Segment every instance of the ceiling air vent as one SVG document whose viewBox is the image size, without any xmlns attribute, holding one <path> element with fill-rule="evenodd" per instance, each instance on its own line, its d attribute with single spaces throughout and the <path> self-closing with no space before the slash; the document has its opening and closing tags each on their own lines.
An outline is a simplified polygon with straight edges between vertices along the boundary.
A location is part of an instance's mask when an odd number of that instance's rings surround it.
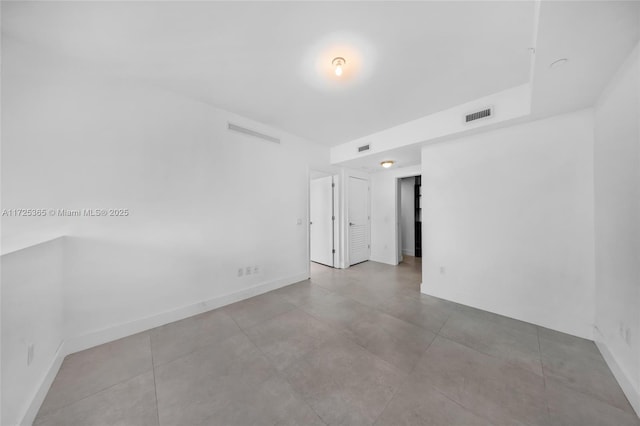
<svg viewBox="0 0 640 426">
<path fill-rule="evenodd" d="M 367 151 L 370 149 L 370 145 L 368 144 L 366 145 L 365 145 L 358 147 L 358 152 L 362 152 Z"/>
<path fill-rule="evenodd" d="M 228 129 L 234 131 L 255 137 L 260 138 L 267 141 L 276 143 L 280 143 L 280 139 L 264 134 L 258 132 L 250 129 L 245 128 L 229 122 L 228 125 Z"/>
<path fill-rule="evenodd" d="M 491 117 L 493 112 L 493 108 L 490 107 L 479 111 L 468 114 L 465 117 L 465 122 L 468 123 L 477 120 L 485 118 Z"/>
</svg>

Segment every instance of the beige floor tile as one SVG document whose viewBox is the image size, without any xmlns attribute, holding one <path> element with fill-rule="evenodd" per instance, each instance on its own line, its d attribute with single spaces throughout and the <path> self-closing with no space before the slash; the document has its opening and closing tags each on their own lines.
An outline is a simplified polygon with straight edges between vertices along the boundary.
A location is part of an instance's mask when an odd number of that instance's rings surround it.
<svg viewBox="0 0 640 426">
<path fill-rule="evenodd" d="M 284 375 L 325 423 L 334 425 L 369 425 L 375 421 L 402 381 L 406 376 L 387 363 L 374 356 L 358 345 L 346 339 L 342 338 L 329 341 L 284 371 Z"/>
<path fill-rule="evenodd" d="M 633 410 L 619 385 L 595 345 L 567 338 L 563 344 L 556 336 L 555 340 L 550 340 L 540 337 L 540 345 L 545 376 L 554 379 L 572 389 L 592 396 L 602 401 L 633 414 Z"/>
<path fill-rule="evenodd" d="M 535 325 L 532 333 L 524 332 L 521 328 L 520 322 L 514 321 L 515 326 L 511 326 L 505 321 L 492 321 L 484 318 L 491 315 L 470 315 L 457 312 L 451 315 L 440 331 L 440 335 L 486 354 L 501 358 L 521 367 L 526 368 L 541 376 L 543 375 L 538 338 Z"/>
<path fill-rule="evenodd" d="M 247 330 L 247 335 L 275 365 L 279 369 L 285 368 L 338 334 L 334 329 L 301 310 L 297 309 L 283 314 L 265 322 L 252 327 Z"/>
<path fill-rule="evenodd" d="M 566 387 L 560 382 L 550 377 L 546 383 L 548 404 L 552 425 L 563 426 L 586 425 L 611 426 L 640 426 L 640 419 L 634 414 L 605 403 L 594 397 L 578 392 Z"/>
<path fill-rule="evenodd" d="M 380 310 L 408 322 L 426 328 L 437 334 L 451 314 L 454 308 L 454 304 L 439 299 L 424 295 L 421 297 L 417 297 L 401 293 L 390 298 L 378 306 Z"/>
<path fill-rule="evenodd" d="M 543 378 L 527 369 L 519 367 L 505 360 L 484 354 L 463 345 L 438 336 L 420 360 L 412 375 L 420 375 L 435 388 L 467 409 L 497 424 L 510 424 L 547 425 L 549 420 L 546 404 L 544 382 Z"/>
<path fill-rule="evenodd" d="M 471 412 L 433 388 L 423 376 L 411 376 L 405 384 L 398 391 L 375 423 L 378 426 L 441 426 L 450 425 L 479 426 L 491 426 L 491 422 Z"/>
<path fill-rule="evenodd" d="M 267 320 L 286 312 L 295 309 L 295 305 L 285 300 L 281 297 L 270 292 L 229 305 L 220 309 L 225 313 L 231 316 L 241 328 L 246 329 Z"/>
<path fill-rule="evenodd" d="M 64 361 L 40 409 L 40 414 L 45 414 L 106 389 L 114 385 L 139 375 L 152 369 L 152 361 L 149 334 L 143 333 L 118 340 L 67 356 Z"/>
<path fill-rule="evenodd" d="M 151 426 L 158 425 L 158 421 L 153 372 L 148 372 L 118 384 L 45 415 L 37 418 L 34 424 L 36 426 L 87 426 L 128 425 Z"/>
<path fill-rule="evenodd" d="M 396 267 L 368 261 L 343 270 L 311 264 L 312 278 L 244 301 L 69 356 L 65 360 L 38 414 L 36 425 L 149 425 L 176 426 L 215 425 L 399 425 L 493 425 L 500 426 L 593 425 L 640 426 L 632 409 L 593 342 L 419 293 L 422 260 L 409 257 Z"/>
<path fill-rule="evenodd" d="M 186 425 L 207 424 L 207 420 L 233 402 L 235 398 L 263 383 L 276 373 L 272 365 L 249 340 L 245 335 L 241 334 L 227 339 L 222 342 L 203 348 L 169 363 L 158 366 L 155 370 L 158 411 L 161 425 Z"/>
<path fill-rule="evenodd" d="M 274 291 L 273 294 L 283 297 L 287 301 L 297 306 L 313 303 L 326 297 L 332 293 L 330 291 L 316 284 L 313 284 L 309 279 Z"/>
<path fill-rule="evenodd" d="M 242 331 L 231 317 L 220 310 L 215 310 L 156 328 L 149 332 L 153 357 L 154 365 L 159 365 L 171 361 L 188 354 L 198 349 L 220 341 L 234 335 L 242 333 Z"/>
</svg>

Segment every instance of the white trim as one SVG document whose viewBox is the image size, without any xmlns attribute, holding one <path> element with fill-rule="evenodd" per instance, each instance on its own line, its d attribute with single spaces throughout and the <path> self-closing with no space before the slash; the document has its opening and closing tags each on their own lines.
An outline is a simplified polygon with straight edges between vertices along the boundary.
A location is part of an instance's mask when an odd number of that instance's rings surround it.
<svg viewBox="0 0 640 426">
<path fill-rule="evenodd" d="M 160 313 L 155 315 L 97 330 L 83 335 L 70 338 L 66 341 L 67 354 L 73 353 L 125 337 L 176 321 L 218 308 L 286 286 L 309 278 L 308 273 L 304 272 L 296 275 L 259 284 L 236 292 L 230 293 L 214 298 Z"/>
<path fill-rule="evenodd" d="M 415 256 L 415 249 L 402 249 L 402 254 L 404 255 L 411 256 Z"/>
<path fill-rule="evenodd" d="M 59 346 L 55 354 L 50 366 L 30 402 L 25 413 L 22 417 L 21 426 L 28 426 L 32 425 L 41 406 L 59 370 L 66 355 L 65 343 L 63 341 Z"/>
<path fill-rule="evenodd" d="M 640 418 L 640 392 L 634 386 L 632 381 L 617 362 L 614 355 L 613 355 L 604 342 L 600 341 L 602 336 L 597 328 L 594 333 L 596 336 L 595 343 L 609 368 L 613 374 L 628 400 L 638 416 Z"/>
<path fill-rule="evenodd" d="M 236 292 L 230 293 L 214 298 L 160 313 L 155 315 L 123 323 L 81 335 L 65 339 L 58 348 L 50 367 L 30 403 L 27 410 L 20 423 L 21 426 L 32 425 L 44 399 L 59 370 L 66 355 L 87 349 L 141 332 L 166 324 L 212 310 L 308 279 L 308 272 L 303 272 L 295 275 L 262 283 Z"/>
<path fill-rule="evenodd" d="M 504 307 L 498 310 L 492 306 L 488 306 L 485 301 L 480 301 L 467 292 L 461 292 L 457 291 L 444 294 L 440 291 L 429 288 L 423 283 L 420 286 L 421 293 L 434 297 L 477 309 L 525 322 L 557 331 L 574 336 L 593 341 L 594 337 L 593 327 L 571 321 L 563 324 L 563 328 L 558 328 L 557 324 L 546 322 L 546 316 L 540 317 L 532 317 L 520 311 L 513 311 L 505 310 Z M 425 263 L 423 263 L 423 268 L 425 267 Z M 423 270 L 423 278 L 424 276 L 424 268 Z"/>
</svg>

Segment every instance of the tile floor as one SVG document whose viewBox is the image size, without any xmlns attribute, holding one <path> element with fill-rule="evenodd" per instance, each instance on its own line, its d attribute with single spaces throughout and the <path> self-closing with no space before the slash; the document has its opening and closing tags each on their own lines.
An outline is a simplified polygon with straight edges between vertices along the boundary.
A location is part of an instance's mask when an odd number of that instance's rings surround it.
<svg viewBox="0 0 640 426">
<path fill-rule="evenodd" d="M 68 356 L 40 409 L 35 425 L 134 425 L 193 426 L 198 425 L 530 425 L 640 425 L 630 406 L 593 342 L 420 294 L 420 259 L 408 258 L 398 268 L 368 261 L 346 270 L 336 270 L 313 264 L 311 279 L 254 298 Z"/>
</svg>

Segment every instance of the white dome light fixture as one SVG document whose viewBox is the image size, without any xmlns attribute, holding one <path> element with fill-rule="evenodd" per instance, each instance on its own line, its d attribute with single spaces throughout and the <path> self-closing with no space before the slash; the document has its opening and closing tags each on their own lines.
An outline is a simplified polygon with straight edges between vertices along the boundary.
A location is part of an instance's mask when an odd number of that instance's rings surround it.
<svg viewBox="0 0 640 426">
<path fill-rule="evenodd" d="M 384 161 L 383 161 L 379 164 L 384 168 L 389 168 L 394 165 L 394 161 L 390 160 L 386 160 Z"/>
<path fill-rule="evenodd" d="M 346 60 L 342 57 L 336 57 L 332 60 L 332 64 L 334 67 L 335 71 L 335 75 L 339 77 L 342 76 L 343 72 L 343 67 L 346 62 Z"/>
</svg>

